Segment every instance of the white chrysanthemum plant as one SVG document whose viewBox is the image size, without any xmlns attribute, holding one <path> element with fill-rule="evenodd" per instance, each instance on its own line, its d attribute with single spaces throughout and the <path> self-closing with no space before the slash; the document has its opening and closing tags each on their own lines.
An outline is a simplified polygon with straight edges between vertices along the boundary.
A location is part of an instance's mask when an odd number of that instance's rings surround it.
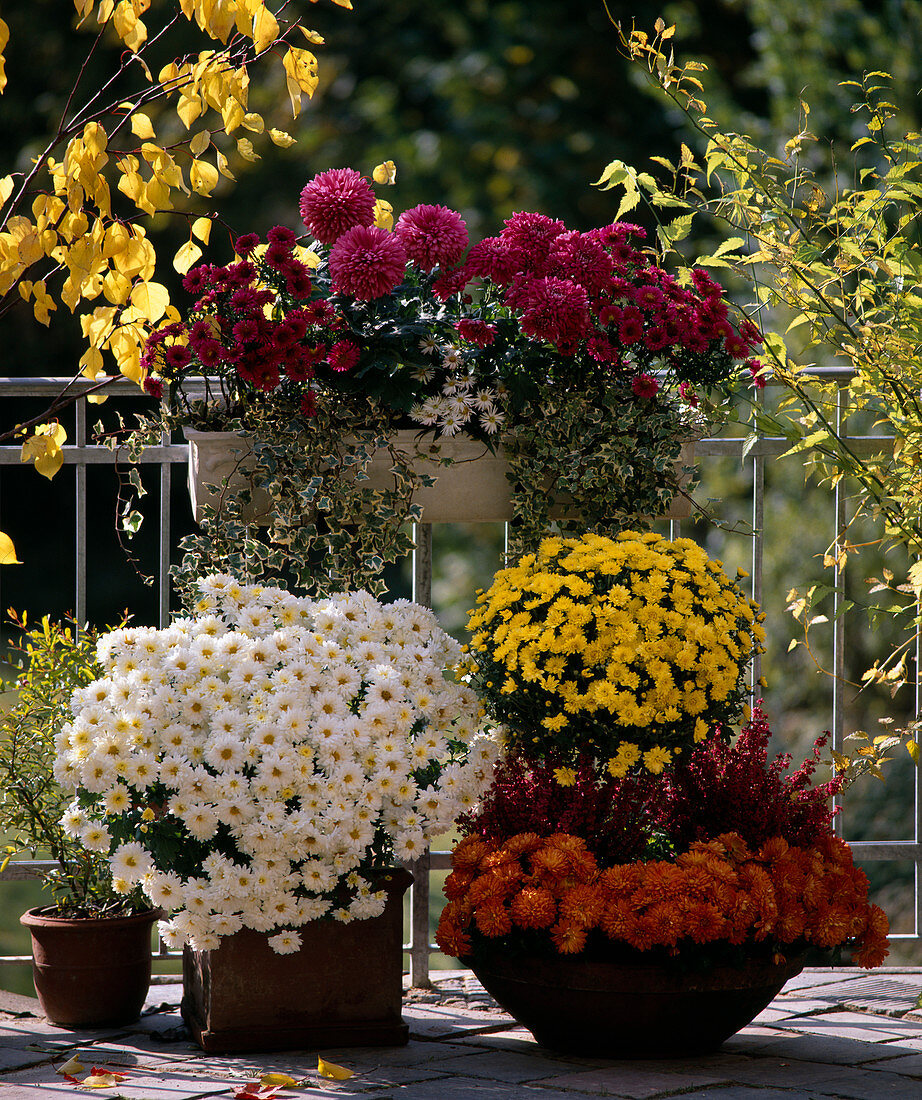
<svg viewBox="0 0 922 1100">
<path fill-rule="evenodd" d="M 72 695 L 73 718 L 59 737 L 56 776 L 76 793 L 63 825 L 96 851 L 108 851 L 116 889 L 128 893 L 139 883 L 150 903 L 170 916 L 159 927 L 166 944 L 208 951 L 241 927 L 276 933 L 268 941 L 281 954 L 299 949 L 298 927 L 323 916 L 346 922 L 382 913 L 387 894 L 375 888 L 373 870 L 412 859 L 474 804 L 489 784 L 500 745 L 480 727 L 480 708 L 474 692 L 451 675 L 461 661 L 460 645 L 440 628 L 431 611 L 404 600 L 384 605 L 360 591 L 310 601 L 278 588 L 241 584 L 229 575 L 214 575 L 200 581 L 201 598 L 194 614 L 163 629 L 125 628 L 102 636 L 97 649 L 105 675 Z"/>
</svg>

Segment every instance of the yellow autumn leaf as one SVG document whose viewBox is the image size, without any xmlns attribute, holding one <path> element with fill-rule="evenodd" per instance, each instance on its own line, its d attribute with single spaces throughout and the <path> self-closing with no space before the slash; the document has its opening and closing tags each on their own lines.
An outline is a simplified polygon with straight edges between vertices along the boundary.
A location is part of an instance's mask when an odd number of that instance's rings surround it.
<svg viewBox="0 0 922 1100">
<path fill-rule="evenodd" d="M 16 551 L 12 539 L 0 530 L 0 565 L 22 564 L 16 556 Z"/>
<path fill-rule="evenodd" d="M 271 141 L 277 146 L 283 148 L 287 148 L 296 143 L 296 139 L 286 132 L 272 127 L 268 132 Z"/>
<path fill-rule="evenodd" d="M 377 227 L 385 229 L 389 231 L 393 228 L 393 208 L 391 204 L 381 199 L 377 199 L 375 203 L 374 212 L 374 223 Z"/>
<path fill-rule="evenodd" d="M 257 10 L 253 19 L 252 36 L 257 51 L 261 52 L 269 47 L 275 40 L 279 33 L 279 24 L 273 13 L 264 6 L 260 6 Z"/>
<path fill-rule="evenodd" d="M 111 1088 L 116 1086 L 125 1078 L 125 1074 L 109 1072 L 104 1072 L 87 1076 L 81 1082 L 82 1087 L 87 1088 Z"/>
<path fill-rule="evenodd" d="M 259 1087 L 276 1087 L 297 1088 L 301 1087 L 301 1083 L 285 1073 L 277 1072 L 269 1072 L 259 1077 Z"/>
<path fill-rule="evenodd" d="M 208 197 L 218 182 L 218 170 L 207 161 L 194 159 L 190 168 L 190 182 L 193 190 L 202 195 Z"/>
<path fill-rule="evenodd" d="M 148 322 L 154 324 L 161 319 L 169 303 L 169 293 L 166 287 L 156 282 L 142 282 L 135 285 L 129 299 L 131 303 Z"/>
<path fill-rule="evenodd" d="M 133 133 L 142 140 L 153 140 L 156 136 L 149 116 L 141 112 L 137 112 L 131 116 L 131 128 Z"/>
<path fill-rule="evenodd" d="M 322 1056 L 318 1056 L 318 1062 L 317 1071 L 320 1076 L 334 1080 L 345 1080 L 354 1076 L 354 1072 L 336 1064 L 324 1060 Z"/>
<path fill-rule="evenodd" d="M 212 219 L 205 217 L 200 217 L 193 222 L 191 228 L 192 234 L 203 243 L 208 244 L 212 225 Z"/>
<path fill-rule="evenodd" d="M 248 139 L 242 138 L 237 140 L 237 149 L 238 153 L 242 159 L 248 162 L 253 163 L 261 159 L 260 155 L 256 153 L 252 144 Z"/>
<path fill-rule="evenodd" d="M 14 185 L 14 181 L 12 175 L 8 175 L 0 179 L 0 203 L 5 203 L 12 193 Z"/>
<path fill-rule="evenodd" d="M 39 474 L 51 480 L 60 469 L 64 460 L 62 447 L 67 438 L 66 430 L 57 422 L 37 425 L 34 430 L 34 435 L 23 444 L 21 454 L 21 461 L 25 463 L 32 462 Z"/>
<path fill-rule="evenodd" d="M 9 40 L 9 29 L 7 24 L 0 18 L 0 93 L 5 89 L 7 82 L 7 78 L 5 72 L 3 52 Z"/>
<path fill-rule="evenodd" d="M 389 160 L 377 165 L 373 170 L 372 177 L 375 183 L 392 185 L 396 183 L 397 168 L 393 160 Z"/>
<path fill-rule="evenodd" d="M 189 150 L 193 157 L 199 158 L 207 149 L 211 143 L 211 134 L 209 130 L 205 129 L 199 131 L 190 139 L 189 146 Z"/>
<path fill-rule="evenodd" d="M 308 42 L 314 45 L 323 45 L 325 41 L 324 37 L 317 32 L 300 26 L 299 29 Z"/>
<path fill-rule="evenodd" d="M 79 1061 L 79 1054 L 74 1054 L 69 1060 L 57 1068 L 56 1073 L 60 1075 L 75 1075 L 85 1071 L 85 1066 Z"/>
<path fill-rule="evenodd" d="M 318 82 L 317 69 L 317 62 L 315 56 L 308 51 L 294 47 L 290 47 L 283 60 L 283 65 L 286 72 L 286 84 L 292 107 L 293 117 L 298 117 L 301 109 L 301 93 L 306 92 L 310 98 L 315 90 Z"/>
<path fill-rule="evenodd" d="M 188 239 L 175 254 L 173 260 L 173 267 L 178 273 L 183 275 L 187 274 L 190 269 L 202 256 L 202 251 L 194 241 Z"/>
</svg>

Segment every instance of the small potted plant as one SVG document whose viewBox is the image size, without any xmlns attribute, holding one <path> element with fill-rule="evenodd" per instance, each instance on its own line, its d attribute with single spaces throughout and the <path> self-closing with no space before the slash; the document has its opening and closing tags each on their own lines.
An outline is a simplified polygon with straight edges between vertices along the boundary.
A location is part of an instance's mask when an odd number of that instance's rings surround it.
<svg viewBox="0 0 922 1100">
<path fill-rule="evenodd" d="M 228 465 L 207 470 L 214 490 L 198 511 L 209 532 L 190 540 L 181 574 L 188 589 L 214 555 L 236 553 L 251 521 L 262 518 L 268 529 L 263 551 L 253 547 L 250 564 L 270 574 L 286 565 L 315 590 L 377 584 L 381 566 L 410 549 L 405 524 L 411 519 L 512 519 L 515 548 L 535 547 L 551 521 L 612 531 L 666 512 L 689 468 L 680 448 L 704 428 L 699 402 L 753 365 L 758 336 L 752 324 L 733 325 L 719 286 L 701 269 L 683 286 L 661 268 L 638 227 L 620 223 L 581 234 L 541 214 L 516 213 L 499 234 L 468 249 L 468 234 L 460 215 L 442 206 L 419 205 L 394 220 L 363 177 L 349 168 L 315 176 L 302 191 L 301 211 L 308 238 L 276 225 L 263 242 L 252 233 L 237 238 L 232 263 L 194 267 L 184 281 L 196 302 L 184 318 L 175 313 L 150 337 L 143 359 L 147 391 L 163 399 L 162 415 L 146 422 L 147 442 L 166 428 L 237 432 Z M 482 455 L 499 480 L 499 490 L 485 490 L 482 465 L 470 497 L 450 479 Z M 451 506 L 440 511 L 433 493 L 442 478 Z M 236 467 L 246 475 L 241 496 L 228 477 Z M 474 502 L 475 512 L 457 512 L 461 498 Z"/>
<path fill-rule="evenodd" d="M 844 776 L 813 785 L 817 754 L 789 776 L 785 756 L 768 762 L 769 723 L 758 710 L 734 740 L 733 726 L 743 718 L 745 669 L 764 638 L 758 610 L 700 547 L 687 540 L 627 532 L 615 538 L 552 539 L 497 576 L 471 617 L 470 677 L 490 716 L 502 726 L 506 751 L 487 796 L 463 821 L 436 942 L 471 967 L 492 994 L 547 1046 L 596 1055 L 681 1055 L 712 1050 L 755 1016 L 803 965 L 809 948 L 843 949 L 857 965 L 877 966 L 886 953 L 886 916 L 868 901 L 867 879 L 832 830 L 829 799 L 845 787 Z"/>
<path fill-rule="evenodd" d="M 13 658 L 18 675 L 9 693 L 10 707 L 3 713 L 0 746 L 0 825 L 11 841 L 7 857 L 23 852 L 52 863 L 40 876 L 54 898 L 53 904 L 30 910 L 21 919 L 32 935 L 34 985 L 44 1012 L 52 1023 L 74 1027 L 129 1023 L 138 1018 L 149 986 L 151 971 L 151 929 L 157 915 L 136 891 L 121 894 L 113 888 L 107 856 L 109 847 L 104 829 L 74 810 L 70 795 L 59 783 L 55 769 L 55 752 L 69 713 L 68 704 L 72 691 L 85 687 L 98 675 L 94 632 L 84 630 L 78 635 L 71 625 L 55 623 L 46 617 L 36 626 L 22 618 L 12 620 L 22 633 Z"/>
<path fill-rule="evenodd" d="M 313 602 L 277 588 L 241 584 L 227 574 L 203 579 L 195 614 L 164 629 L 122 629 L 99 639 L 102 677 L 73 695 L 73 717 L 58 740 L 58 771 L 73 788 L 80 811 L 113 839 L 110 863 L 115 891 L 127 894 L 139 887 L 149 902 L 167 912 L 159 932 L 168 945 L 185 947 L 183 1014 L 204 1050 L 272 1050 L 315 1044 L 352 1045 L 406 1042 L 407 1030 L 401 1019 L 402 896 L 411 879 L 394 861 L 412 861 L 476 800 L 489 781 L 498 746 L 478 730 L 479 706 L 473 691 L 448 675 L 461 656 L 459 645 L 439 628 L 431 612 L 405 600 L 383 606 L 365 592 L 340 593 Z"/>
</svg>

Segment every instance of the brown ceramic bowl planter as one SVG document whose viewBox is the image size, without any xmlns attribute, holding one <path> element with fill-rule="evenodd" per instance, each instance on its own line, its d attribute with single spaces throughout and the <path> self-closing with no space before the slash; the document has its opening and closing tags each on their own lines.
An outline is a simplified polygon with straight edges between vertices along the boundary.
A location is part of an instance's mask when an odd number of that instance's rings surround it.
<svg viewBox="0 0 922 1100">
<path fill-rule="evenodd" d="M 713 1051 L 752 1020 L 769 1004 L 787 981 L 803 970 L 803 954 L 781 963 L 753 959 L 741 966 L 716 966 L 697 973 L 653 962 L 620 963 L 594 960 L 586 955 L 552 957 L 519 955 L 512 958 L 497 947 L 467 962 L 480 982 L 504 1009 L 530 1030 L 541 1046 L 577 1055 L 622 1058 L 666 1058 L 704 1054 Z"/>
<path fill-rule="evenodd" d="M 71 1028 L 117 1026 L 132 1023 L 139 1018 L 150 985 L 153 923 L 162 915 L 157 910 L 119 916 L 69 918 L 57 916 L 46 908 L 36 908 L 25 913 L 19 920 L 31 933 L 35 990 L 44 1013 L 52 1024 Z"/>
<path fill-rule="evenodd" d="M 410 872 L 398 868 L 381 872 L 375 888 L 387 890 L 386 910 L 378 917 L 346 923 L 321 919 L 296 928 L 302 939 L 300 951 L 280 956 L 268 946 L 269 934 L 245 929 L 225 938 L 213 951 L 184 950 L 182 1015 L 198 1044 L 209 1053 L 259 1052 L 326 1047 L 405 1045 L 409 1031 L 401 1016 L 402 990 L 403 895 L 413 880 Z"/>
</svg>

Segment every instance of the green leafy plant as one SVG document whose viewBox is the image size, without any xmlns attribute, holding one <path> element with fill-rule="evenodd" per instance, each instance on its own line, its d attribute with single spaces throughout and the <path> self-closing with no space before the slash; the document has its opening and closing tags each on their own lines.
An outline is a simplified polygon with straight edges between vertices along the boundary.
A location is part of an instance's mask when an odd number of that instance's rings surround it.
<svg viewBox="0 0 922 1100">
<path fill-rule="evenodd" d="M 696 264 L 726 268 L 752 288 L 764 335 L 765 367 L 785 389 L 774 412 L 755 402 L 750 412 L 753 431 L 787 438 L 791 454 L 802 454 L 809 473 L 828 486 L 843 485 L 850 494 L 851 513 L 826 556 L 826 564 L 841 571 L 867 546 L 908 551 L 908 574 L 871 579 L 871 593 L 886 593 L 868 609 L 873 616 L 894 615 L 907 627 L 904 643 L 866 673 L 864 680 L 896 689 L 907 680 L 908 654 L 919 620 L 920 566 L 911 564 L 922 551 L 922 355 L 922 255 L 919 251 L 922 203 L 922 136 L 898 131 L 900 110 L 889 98 L 890 77 L 877 71 L 843 83 L 854 95 L 855 138 L 846 156 L 809 130 L 810 105 L 803 100 L 798 128 L 779 153 L 762 148 L 746 134 L 725 131 L 709 115 L 700 61 L 677 62 L 672 41 L 675 29 L 658 20 L 653 34 L 618 27 L 622 50 L 684 115 L 703 152 L 683 144 L 678 163 L 656 156 L 653 174 L 613 162 L 598 182 L 623 191 L 619 214 L 643 202 L 657 222 L 661 245 L 679 258 L 693 227 L 707 232 L 719 226 L 722 242 L 712 254 L 697 257 Z M 809 647 L 809 625 L 820 620 L 816 604 L 836 587 L 834 583 L 791 594 L 790 605 L 804 629 L 802 642 Z M 893 449 L 858 446 L 853 435 L 871 429 L 894 438 Z M 876 525 L 877 539 L 851 535 L 856 524 L 866 519 Z M 823 380 L 822 366 L 848 367 L 848 379 Z"/>
<path fill-rule="evenodd" d="M 7 707 L 0 720 L 0 825 L 8 839 L 6 863 L 15 854 L 29 853 L 32 858 L 53 860 L 55 865 L 41 875 L 62 915 L 87 916 L 130 910 L 138 899 L 118 895 L 113 891 L 106 853 L 88 850 L 79 838 L 68 835 L 61 823 L 73 797 L 60 786 L 54 771 L 58 736 L 70 716 L 69 701 L 73 690 L 91 683 L 99 673 L 96 657 L 96 634 L 91 631 L 76 632 L 71 625 L 52 622 L 46 615 L 38 626 L 11 612 L 13 624 L 22 632 L 19 640 L 12 643 L 11 663 L 19 674 L 3 696 Z"/>
</svg>

